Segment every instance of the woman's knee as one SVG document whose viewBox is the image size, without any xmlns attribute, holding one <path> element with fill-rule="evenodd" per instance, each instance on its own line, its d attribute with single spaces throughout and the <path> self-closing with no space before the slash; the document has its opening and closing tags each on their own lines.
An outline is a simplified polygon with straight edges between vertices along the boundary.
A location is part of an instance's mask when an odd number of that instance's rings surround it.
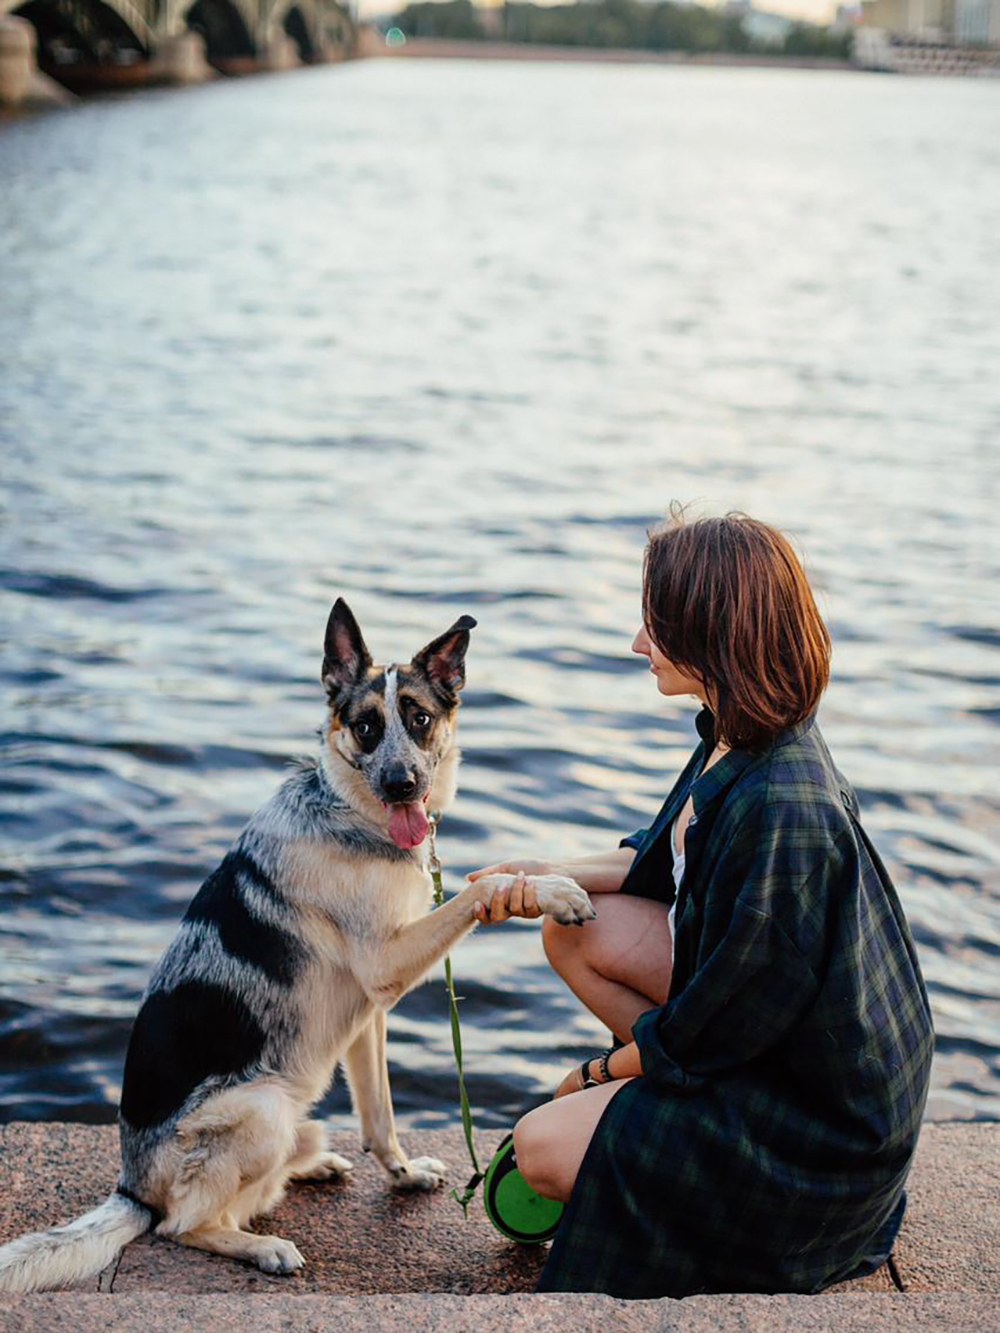
<svg viewBox="0 0 1000 1333">
<path fill-rule="evenodd" d="M 541 1107 L 534 1112 L 530 1112 L 518 1121 L 513 1132 L 515 1154 L 518 1170 L 530 1187 L 545 1198 L 564 1199 L 563 1185 L 558 1168 L 558 1146 L 553 1140 L 547 1126 L 548 1117 L 539 1115 L 537 1111 L 545 1111 L 548 1107 Z"/>
<path fill-rule="evenodd" d="M 565 980 L 570 980 L 572 974 L 582 968 L 603 971 L 604 956 L 607 952 L 606 938 L 607 934 L 606 924 L 599 919 L 586 922 L 582 928 L 559 924 L 552 917 L 545 915 L 542 924 L 542 941 L 546 956 L 553 969 Z"/>
<path fill-rule="evenodd" d="M 564 975 L 566 970 L 572 966 L 573 959 L 580 956 L 581 937 L 585 932 L 576 927 L 561 925 L 550 916 L 546 914 L 542 919 L 542 939 L 545 955 L 550 964 L 559 975 Z"/>
<path fill-rule="evenodd" d="M 625 985 L 649 997 L 651 1004 L 664 1004 L 669 987 L 672 951 L 672 940 L 668 922 L 669 911 L 665 904 L 632 897 L 608 894 L 601 897 L 598 919 L 586 922 L 583 928 L 560 926 L 547 917 L 543 918 L 543 945 L 551 965 L 564 979 L 570 981 L 573 974 L 582 970 Z"/>
</svg>

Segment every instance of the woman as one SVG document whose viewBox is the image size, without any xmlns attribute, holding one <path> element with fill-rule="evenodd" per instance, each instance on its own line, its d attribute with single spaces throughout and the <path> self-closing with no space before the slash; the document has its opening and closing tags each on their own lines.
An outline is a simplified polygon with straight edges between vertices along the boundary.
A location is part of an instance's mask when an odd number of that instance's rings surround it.
<svg viewBox="0 0 1000 1333">
<path fill-rule="evenodd" d="M 615 852 L 570 862 L 517 861 L 483 869 L 524 872 L 504 897 L 495 898 L 487 919 L 535 915 L 529 876 L 553 869 L 570 875 L 597 898 L 598 919 L 579 931 L 544 922 L 544 946 L 552 965 L 622 1044 L 565 1075 L 553 1101 L 525 1115 L 514 1130 L 518 1167 L 539 1193 L 568 1202 L 539 1284 L 541 1290 L 597 1291 L 644 1299 L 714 1291 L 809 1292 L 872 1271 L 888 1257 L 904 1211 L 904 1189 L 926 1098 L 933 1039 L 929 1007 L 912 940 L 893 885 L 860 823 L 855 793 L 835 766 L 814 719 L 828 677 L 830 642 L 802 568 L 783 535 L 740 514 L 685 523 L 677 514 L 648 541 L 643 568 L 643 624 L 634 641 L 664 695 L 695 694 L 704 705 L 696 723 L 701 741 L 650 827 L 625 838 Z"/>
</svg>

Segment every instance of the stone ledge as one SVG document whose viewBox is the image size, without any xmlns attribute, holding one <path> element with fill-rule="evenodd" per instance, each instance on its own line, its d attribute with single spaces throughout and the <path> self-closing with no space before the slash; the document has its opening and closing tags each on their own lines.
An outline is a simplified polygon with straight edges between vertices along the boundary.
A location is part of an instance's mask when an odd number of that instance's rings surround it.
<svg viewBox="0 0 1000 1333">
<path fill-rule="evenodd" d="M 63 1333 L 70 1322 L 74 1333 L 181 1333 L 188 1329 L 223 1333 L 290 1333 L 361 1333 L 404 1328 L 410 1333 L 494 1333 L 674 1333 L 823 1333 L 834 1328 L 839 1333 L 992 1333 L 997 1328 L 997 1302 L 991 1295 L 944 1293 L 895 1296 L 864 1293 L 810 1296 L 696 1296 L 685 1299 L 627 1302 L 596 1295 L 543 1295 L 473 1296 L 435 1295 L 325 1296 L 267 1295 L 254 1299 L 251 1306 L 240 1296 L 116 1296 L 72 1293 L 23 1296 L 0 1307 L 0 1327 L 7 1333 Z"/>
<path fill-rule="evenodd" d="M 467 1221 L 445 1191 L 419 1196 L 396 1196 L 376 1163 L 359 1152 L 352 1134 L 333 1134 L 333 1148 L 355 1160 L 356 1168 L 348 1183 L 296 1185 L 262 1228 L 295 1241 L 307 1259 L 305 1271 L 283 1278 L 153 1237 L 142 1238 L 126 1249 L 107 1295 L 93 1295 L 97 1285 L 65 1295 L 0 1298 L 0 1329 L 53 1327 L 71 1311 L 107 1325 L 113 1309 L 115 1328 L 160 1328 L 158 1311 L 174 1310 L 172 1328 L 182 1327 L 188 1318 L 222 1328 L 247 1314 L 245 1305 L 227 1298 L 254 1295 L 254 1327 L 278 1328 L 293 1309 L 300 1311 L 304 1328 L 323 1328 L 328 1320 L 413 1318 L 415 1328 L 478 1326 L 480 1301 L 485 1325 L 492 1322 L 490 1296 L 506 1296 L 504 1327 L 523 1309 L 526 1327 L 540 1327 L 571 1310 L 574 1330 L 588 1327 L 595 1297 L 531 1296 L 545 1251 L 511 1245 L 493 1231 L 477 1199 Z M 900 1294 L 887 1269 L 813 1297 L 693 1297 L 683 1301 L 615 1303 L 615 1330 L 631 1327 L 620 1314 L 645 1311 L 643 1328 L 673 1328 L 674 1312 L 683 1305 L 685 1322 L 709 1300 L 716 1328 L 793 1327 L 808 1326 L 836 1301 L 845 1301 L 838 1323 L 862 1318 L 870 1333 L 883 1319 L 938 1320 L 935 1327 L 997 1327 L 998 1300 L 972 1298 L 1000 1292 L 1000 1123 L 926 1124 L 909 1184 L 909 1205 L 894 1257 L 906 1294 Z M 0 1128 L 0 1241 L 72 1219 L 106 1197 L 117 1175 L 117 1135 L 113 1126 L 14 1123 Z M 452 1181 L 464 1184 L 469 1168 L 460 1130 L 403 1134 L 406 1151 L 443 1157 L 450 1164 Z M 501 1135 L 482 1132 L 476 1145 L 487 1158 Z M 952 1293 L 970 1300 L 928 1304 L 922 1297 Z M 724 1310 L 741 1311 L 729 1324 L 718 1322 Z M 873 1302 L 865 1315 L 856 1303 L 864 1298 Z M 989 1308 L 993 1323 L 978 1324 Z M 463 1312 L 456 1325 L 454 1297 Z"/>
</svg>

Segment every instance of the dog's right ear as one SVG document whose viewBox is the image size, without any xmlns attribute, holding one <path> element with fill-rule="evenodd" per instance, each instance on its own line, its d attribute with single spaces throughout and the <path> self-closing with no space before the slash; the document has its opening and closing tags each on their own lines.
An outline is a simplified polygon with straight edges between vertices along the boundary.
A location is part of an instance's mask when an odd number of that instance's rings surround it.
<svg viewBox="0 0 1000 1333">
<path fill-rule="evenodd" d="M 331 704 L 335 705 L 341 695 L 355 683 L 363 671 L 372 665 L 372 660 L 354 615 L 343 598 L 338 598 L 331 611 L 326 629 L 324 658 L 321 677 Z"/>
<path fill-rule="evenodd" d="M 470 630 L 476 627 L 477 621 L 469 615 L 462 615 L 452 626 L 413 657 L 412 665 L 425 673 L 430 680 L 453 704 L 465 682 L 464 660 L 470 641 Z"/>
</svg>

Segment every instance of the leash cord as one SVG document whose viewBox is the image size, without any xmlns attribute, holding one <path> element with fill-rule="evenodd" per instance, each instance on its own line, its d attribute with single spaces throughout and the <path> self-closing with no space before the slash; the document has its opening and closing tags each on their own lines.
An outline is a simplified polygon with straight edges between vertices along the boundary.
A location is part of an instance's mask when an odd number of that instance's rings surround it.
<svg viewBox="0 0 1000 1333">
<path fill-rule="evenodd" d="M 464 1077 L 462 1044 L 458 1006 L 458 998 L 455 992 L 450 955 L 446 955 L 444 961 L 445 984 L 449 999 L 450 1019 L 453 1047 L 458 1079 L 462 1124 L 474 1173 L 461 1194 L 455 1189 L 451 1189 L 451 1195 L 462 1208 L 464 1215 L 468 1219 L 468 1207 L 484 1177 L 474 1149 L 472 1115 Z M 436 850 L 436 828 L 441 815 L 434 811 L 429 820 L 430 845 L 428 862 L 434 888 L 434 904 L 437 909 L 444 903 L 441 863 Z"/>
</svg>

